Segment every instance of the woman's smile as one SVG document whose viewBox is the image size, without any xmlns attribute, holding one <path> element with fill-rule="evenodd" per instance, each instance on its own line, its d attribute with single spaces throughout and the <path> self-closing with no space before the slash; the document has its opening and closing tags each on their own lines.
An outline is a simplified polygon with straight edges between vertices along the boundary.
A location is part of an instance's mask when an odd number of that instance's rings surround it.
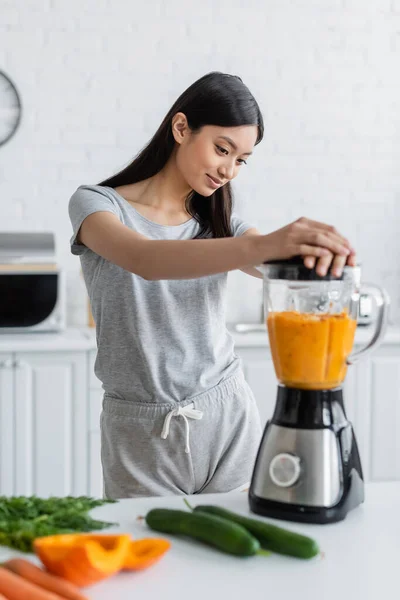
<svg viewBox="0 0 400 600">
<path fill-rule="evenodd" d="M 214 178 L 210 175 L 206 174 L 206 176 L 208 180 L 208 185 L 214 189 L 215 189 L 219 188 L 222 184 L 222 182 Z"/>
</svg>

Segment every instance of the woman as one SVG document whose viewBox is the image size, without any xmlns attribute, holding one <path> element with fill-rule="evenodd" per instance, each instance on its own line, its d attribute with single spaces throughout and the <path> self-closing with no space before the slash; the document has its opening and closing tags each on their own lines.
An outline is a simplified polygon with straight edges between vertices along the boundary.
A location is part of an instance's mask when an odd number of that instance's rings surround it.
<svg viewBox="0 0 400 600">
<path fill-rule="evenodd" d="M 348 242 L 332 227 L 303 218 L 269 235 L 263 235 L 233 214 L 230 181 L 236 177 L 263 136 L 263 119 L 256 101 L 239 77 L 213 72 L 196 81 L 177 99 L 150 142 L 126 169 L 97 185 L 81 185 L 70 199 L 69 212 L 73 228 L 71 251 L 79 255 L 95 321 L 98 347 L 95 373 L 103 383 L 104 395 L 101 419 L 101 448 L 105 496 L 109 498 L 230 491 L 248 485 L 261 435 L 258 412 L 225 324 L 225 292 L 227 272 L 236 269 L 258 276 L 255 266 L 267 260 L 302 255 L 306 265 L 324 273 L 330 268 L 339 273 L 346 263 L 354 264 L 355 256 Z"/>
</svg>

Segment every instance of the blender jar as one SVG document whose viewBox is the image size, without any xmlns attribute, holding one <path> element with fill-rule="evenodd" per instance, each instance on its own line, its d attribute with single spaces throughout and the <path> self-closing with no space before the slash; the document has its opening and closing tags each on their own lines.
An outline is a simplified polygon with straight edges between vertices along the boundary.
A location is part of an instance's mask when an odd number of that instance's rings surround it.
<svg viewBox="0 0 400 600">
<path fill-rule="evenodd" d="M 357 323 L 358 305 L 360 297 L 360 267 L 345 267 L 341 277 L 335 277 L 329 273 L 321 278 L 314 269 L 305 268 L 302 257 L 285 261 L 272 261 L 259 267 L 264 276 L 264 308 L 272 357 L 277 378 L 281 384 L 291 388 L 315 390 L 324 390 L 333 389 L 341 385 L 345 378 L 348 366 L 377 346 L 385 333 L 388 314 L 389 300 L 385 291 L 376 286 L 368 286 L 372 292 L 377 306 L 377 320 L 375 333 L 370 343 L 363 349 L 351 354 L 353 346 Z"/>
</svg>

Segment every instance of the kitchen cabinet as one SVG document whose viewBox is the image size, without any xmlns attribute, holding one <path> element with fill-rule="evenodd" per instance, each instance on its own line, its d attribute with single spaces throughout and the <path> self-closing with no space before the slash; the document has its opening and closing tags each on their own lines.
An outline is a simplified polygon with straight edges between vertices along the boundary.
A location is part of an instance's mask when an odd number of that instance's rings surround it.
<svg viewBox="0 0 400 600">
<path fill-rule="evenodd" d="M 370 479 L 374 481 L 400 480 L 400 348 L 394 352 L 384 346 L 371 360 L 364 387 L 364 394 L 358 396 L 358 410 L 363 412 L 365 419 L 366 439 L 368 447 L 370 470 Z M 367 400 L 367 410 L 362 410 L 363 402 L 368 389 L 370 394 Z"/>
<path fill-rule="evenodd" d="M 8 495 L 13 493 L 13 481 L 15 469 L 14 442 L 14 434 L 12 425 L 15 419 L 15 404 L 13 400 L 14 373 L 13 372 L 13 358 L 11 353 L 1 353 L 0 356 L 0 494 L 6 494 Z"/>
<path fill-rule="evenodd" d="M 72 495 L 84 494 L 99 497 L 103 496 L 103 487 L 100 448 L 100 420 L 103 392 L 100 382 L 94 374 L 96 347 L 94 331 L 80 330 L 68 330 L 62 334 L 0 335 L 0 494 Z M 368 358 L 349 368 L 344 388 L 346 412 L 355 429 L 366 481 L 392 481 L 400 479 L 400 329 L 390 328 L 382 346 Z M 242 362 L 246 378 L 254 394 L 263 424 L 271 417 L 275 404 L 277 384 L 266 333 L 234 334 L 235 349 Z M 366 331 L 357 332 L 357 345 L 363 346 L 371 334 Z"/>
<path fill-rule="evenodd" d="M 42 496 L 76 494 L 86 494 L 87 476 L 87 369 L 85 352 L 31 352 L 0 353 L 0 494 L 28 495 L 33 494 Z"/>
</svg>

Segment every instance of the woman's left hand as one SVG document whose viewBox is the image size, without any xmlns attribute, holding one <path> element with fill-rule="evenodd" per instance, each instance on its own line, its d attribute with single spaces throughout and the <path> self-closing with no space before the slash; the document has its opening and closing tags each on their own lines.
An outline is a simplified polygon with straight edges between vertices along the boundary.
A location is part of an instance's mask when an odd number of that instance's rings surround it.
<svg viewBox="0 0 400 600">
<path fill-rule="evenodd" d="M 356 266 L 357 262 L 356 258 L 356 254 L 353 249 L 348 256 L 336 255 L 334 256 L 331 252 L 329 255 L 319 258 L 316 270 L 319 276 L 325 276 L 329 269 L 334 276 L 340 277 L 345 266 Z M 308 256 L 304 258 L 305 266 L 311 269 L 315 267 L 317 257 L 313 256 Z"/>
</svg>

